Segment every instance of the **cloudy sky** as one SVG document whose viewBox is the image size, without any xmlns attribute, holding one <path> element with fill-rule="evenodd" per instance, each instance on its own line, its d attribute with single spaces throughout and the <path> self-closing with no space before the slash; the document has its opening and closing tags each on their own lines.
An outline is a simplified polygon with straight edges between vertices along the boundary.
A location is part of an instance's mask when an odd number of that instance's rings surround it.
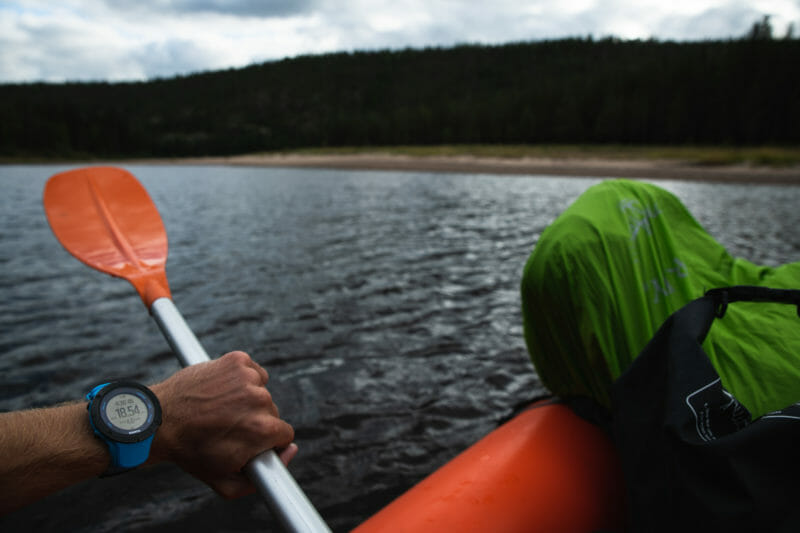
<svg viewBox="0 0 800 533">
<path fill-rule="evenodd" d="M 0 0 L 0 82 L 87 80 L 140 80 L 246 65 L 267 60 L 326 52 L 451 45 L 461 43 L 496 43 L 578 36 L 693 40 L 742 36 L 762 15 L 770 15 L 776 36 L 783 37 L 790 22 L 795 25 L 795 37 L 800 33 L 800 0 L 337 0 Z"/>
</svg>

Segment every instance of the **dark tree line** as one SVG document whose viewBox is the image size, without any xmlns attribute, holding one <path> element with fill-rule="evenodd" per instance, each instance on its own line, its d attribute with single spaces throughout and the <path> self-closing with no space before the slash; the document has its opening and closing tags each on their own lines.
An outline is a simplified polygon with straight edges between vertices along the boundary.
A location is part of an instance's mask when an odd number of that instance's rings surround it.
<svg viewBox="0 0 800 533">
<path fill-rule="evenodd" d="M 464 45 L 455 48 L 345 53 L 301 57 L 230 70 L 136 83 L 0 84 L 0 155 L 59 157 L 102 156 L 170 156 L 228 154 L 313 146 L 484 143 L 619 143 L 642 144 L 795 144 L 800 142 L 800 40 L 762 38 L 766 28 L 754 26 L 753 35 L 738 41 L 675 42 L 575 39 L 490 46 Z"/>
</svg>

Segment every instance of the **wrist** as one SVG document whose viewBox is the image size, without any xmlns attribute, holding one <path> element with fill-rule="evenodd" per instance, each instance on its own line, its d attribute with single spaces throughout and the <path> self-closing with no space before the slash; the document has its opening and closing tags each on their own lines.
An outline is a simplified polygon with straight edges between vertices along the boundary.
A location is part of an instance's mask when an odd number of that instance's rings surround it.
<svg viewBox="0 0 800 533">
<path fill-rule="evenodd" d="M 80 462 L 84 463 L 90 470 L 92 477 L 100 474 L 108 467 L 110 460 L 110 455 L 106 446 L 95 437 L 87 416 L 87 402 L 71 402 L 53 409 L 63 410 L 60 415 L 71 427 L 76 428 L 75 438 L 73 447 L 66 446 L 67 452 L 71 451 L 76 452 L 74 456 L 70 453 L 64 453 L 64 460 L 74 460 L 76 465 Z"/>
<path fill-rule="evenodd" d="M 170 408 L 171 402 L 168 387 L 163 382 L 149 387 L 152 392 L 156 395 L 161 405 L 161 425 L 157 431 L 150 450 L 150 455 L 146 464 L 150 465 L 172 460 L 174 445 L 175 439 L 171 438 L 174 427 L 174 419 L 170 415 Z"/>
</svg>

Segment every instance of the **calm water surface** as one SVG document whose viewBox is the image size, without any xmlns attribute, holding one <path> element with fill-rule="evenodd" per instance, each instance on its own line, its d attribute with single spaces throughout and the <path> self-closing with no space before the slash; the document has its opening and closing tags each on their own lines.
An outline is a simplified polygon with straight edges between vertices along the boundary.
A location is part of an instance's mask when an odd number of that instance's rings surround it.
<svg viewBox="0 0 800 533">
<path fill-rule="evenodd" d="M 334 531 L 348 530 L 497 425 L 518 404 L 544 392 L 528 360 L 522 337 L 518 287 L 522 267 L 542 230 L 585 189 L 600 179 L 215 167 L 127 167 L 143 182 L 160 210 L 170 239 L 168 274 L 176 303 L 211 355 L 243 348 L 271 372 L 270 388 L 283 416 L 295 426 L 301 452 L 290 469 Z M 178 369 L 178 364 L 128 283 L 99 274 L 69 257 L 51 234 L 41 207 L 42 188 L 48 177 L 68 166 L 0 166 L 0 411 L 77 399 L 101 378 L 123 376 L 155 383 Z M 0 520 L 3 531 L 249 531 L 280 530 L 256 496 L 228 503 L 179 469 L 163 465 L 110 479 L 90 480 Z M 700 222 L 734 254 L 770 266 L 800 260 L 800 187 L 750 186 L 657 182 L 680 197 Z"/>
</svg>

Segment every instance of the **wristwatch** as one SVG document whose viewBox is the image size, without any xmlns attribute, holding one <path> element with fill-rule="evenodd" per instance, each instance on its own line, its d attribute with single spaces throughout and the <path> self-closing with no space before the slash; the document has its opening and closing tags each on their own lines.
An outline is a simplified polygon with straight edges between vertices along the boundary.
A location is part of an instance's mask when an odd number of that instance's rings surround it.
<svg viewBox="0 0 800 533">
<path fill-rule="evenodd" d="M 111 457 L 109 468 L 101 477 L 122 473 L 139 466 L 147 460 L 155 433 L 161 422 L 161 407 L 158 399 L 152 391 L 143 385 L 132 381 L 113 381 L 96 386 L 85 396 L 89 403 L 87 407 L 90 423 L 95 435 L 107 444 Z"/>
</svg>

